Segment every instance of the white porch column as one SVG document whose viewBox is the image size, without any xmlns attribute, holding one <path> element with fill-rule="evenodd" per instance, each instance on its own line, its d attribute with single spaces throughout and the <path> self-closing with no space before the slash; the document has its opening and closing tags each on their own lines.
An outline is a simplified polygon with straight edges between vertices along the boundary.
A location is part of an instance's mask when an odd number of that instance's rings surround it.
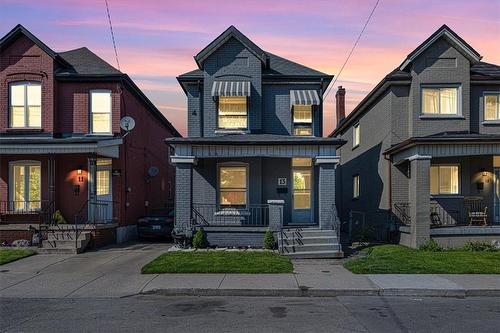
<svg viewBox="0 0 500 333">
<path fill-rule="evenodd" d="M 336 166 L 339 162 L 340 158 L 339 156 L 317 156 L 314 163 L 319 167 L 319 184 L 318 188 L 319 212 L 319 225 L 320 229 L 332 229 L 334 224 L 334 218 L 338 218 L 337 212 L 334 212 L 334 208 L 336 211 L 335 200 L 336 200 L 335 193 L 335 172 Z"/>
<path fill-rule="evenodd" d="M 88 160 L 88 191 L 89 195 L 88 214 L 88 219 L 87 217 L 88 222 L 94 222 L 95 212 L 94 213 L 95 203 L 97 198 L 96 193 L 96 169 L 97 171 L 96 162 L 96 158 L 91 156 Z"/>
<path fill-rule="evenodd" d="M 192 177 L 193 167 L 196 163 L 196 158 L 193 156 L 171 156 L 171 163 L 175 165 L 176 169 L 175 204 L 175 210 L 176 214 L 175 223 L 175 228 L 179 231 L 183 232 L 187 234 L 191 230 L 192 196 Z"/>
<path fill-rule="evenodd" d="M 430 236 L 430 166 L 431 156 L 414 155 L 408 158 L 410 165 L 409 198 L 410 211 L 411 235 L 410 246 L 414 248 L 418 248 L 428 240 Z"/>
</svg>

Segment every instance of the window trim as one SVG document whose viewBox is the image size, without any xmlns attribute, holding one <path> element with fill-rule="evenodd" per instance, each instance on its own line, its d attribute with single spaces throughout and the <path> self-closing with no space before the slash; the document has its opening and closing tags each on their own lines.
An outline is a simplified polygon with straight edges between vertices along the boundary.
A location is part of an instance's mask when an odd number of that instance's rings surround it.
<svg viewBox="0 0 500 333">
<path fill-rule="evenodd" d="M 216 206 L 218 211 L 226 209 L 236 208 L 241 209 L 247 209 L 249 205 L 249 163 L 239 162 L 222 162 L 217 164 L 217 178 L 216 176 L 217 181 Z M 246 171 L 246 201 L 245 205 L 221 205 L 220 201 L 221 197 L 220 174 L 220 169 L 224 167 L 245 167 Z"/>
<path fill-rule="evenodd" d="M 360 122 L 356 122 L 352 127 L 353 128 L 352 135 L 352 141 L 353 139 L 352 145 L 352 149 L 354 149 L 360 146 L 361 138 L 360 126 Z M 356 142 L 356 131 L 358 131 L 359 135 L 359 140 L 360 141 Z"/>
<path fill-rule="evenodd" d="M 303 137 L 314 137 L 314 113 L 315 115 L 314 109 L 314 105 L 310 104 L 304 105 L 294 104 L 293 103 L 291 112 L 292 116 L 291 118 L 292 122 L 292 136 Z M 295 122 L 294 118 L 295 106 L 310 106 L 311 108 L 311 121 L 310 123 L 306 122 Z M 311 130 L 311 135 L 299 135 L 295 134 L 295 129 L 300 129 L 302 128 L 306 128 Z"/>
<path fill-rule="evenodd" d="M 434 164 L 431 164 L 429 168 L 429 193 L 432 199 L 433 198 L 439 198 L 450 197 L 454 198 L 463 196 L 462 193 L 462 179 L 461 164 L 459 163 L 438 163 Z M 458 193 L 434 193 L 436 194 L 431 193 L 431 175 L 430 171 L 432 167 L 439 167 L 442 166 L 457 166 L 458 168 Z M 440 190 L 438 187 L 438 191 L 441 191 Z M 439 182 L 439 177 L 438 180 Z M 439 183 L 438 186 L 439 187 Z"/>
<path fill-rule="evenodd" d="M 443 118 L 448 119 L 465 119 L 463 115 L 462 106 L 462 85 L 455 83 L 443 84 L 421 84 L 420 89 L 420 119 L 439 119 Z M 435 113 L 437 114 L 423 112 L 424 100 L 423 90 L 426 89 L 433 89 L 446 88 L 457 88 L 457 114 L 447 114 Z M 439 104 L 439 112 L 440 110 L 440 102 Z"/>
<path fill-rule="evenodd" d="M 23 80 L 19 81 L 13 81 L 8 83 L 8 128 L 16 130 L 19 129 L 42 129 L 42 118 L 43 120 L 42 112 L 43 98 L 42 85 L 42 81 L 30 80 Z M 11 87 L 20 85 L 27 87 L 29 85 L 35 85 L 40 86 L 40 126 L 29 126 L 28 97 L 27 88 L 24 88 L 24 122 L 25 126 L 21 127 L 13 127 L 12 122 L 13 118 L 12 111 L 12 100 Z"/>
<path fill-rule="evenodd" d="M 249 124 L 250 120 L 249 115 L 250 108 L 249 105 L 250 100 L 248 96 L 217 96 L 216 101 L 216 128 L 215 130 L 216 134 L 219 133 L 223 134 L 226 133 L 248 133 L 249 131 Z M 219 115 L 220 108 L 219 107 L 221 97 L 225 98 L 232 97 L 245 97 L 246 99 L 246 110 L 247 126 L 244 128 L 226 128 L 220 127 L 219 122 L 220 113 Z"/>
<path fill-rule="evenodd" d="M 482 124 L 485 125 L 500 125 L 500 91 L 483 91 L 482 110 Z M 486 120 L 486 96 L 488 95 L 497 95 L 498 97 L 498 107 L 497 111 L 499 119 L 490 120 Z"/>
<path fill-rule="evenodd" d="M 113 131 L 113 104 L 112 93 L 113 93 L 111 89 L 90 89 L 88 95 L 88 104 L 89 126 L 89 134 L 92 135 L 112 135 Z M 110 116 L 109 127 L 110 131 L 108 132 L 94 132 L 93 127 L 93 116 L 94 112 L 92 112 L 92 94 L 94 93 L 98 93 L 101 92 L 101 93 L 105 92 L 109 93 L 110 97 L 110 109 L 109 114 Z M 98 114 L 108 114 L 108 113 L 100 112 L 95 113 Z"/>
<path fill-rule="evenodd" d="M 8 196 L 9 204 L 13 205 L 8 209 L 15 212 L 21 211 L 22 214 L 23 209 L 16 209 L 14 204 L 15 200 L 14 195 L 14 167 L 17 166 L 29 167 L 30 166 L 40 166 L 40 206 L 41 208 L 42 196 L 42 178 L 43 174 L 42 169 L 42 165 L 41 161 L 33 160 L 16 160 L 14 161 L 10 161 L 8 165 L 9 171 L 8 169 L 9 174 L 8 185 Z M 24 194 L 26 199 L 26 193 L 29 199 L 29 172 L 25 174 L 25 185 L 28 179 L 28 187 L 24 189 Z M 33 209 L 33 211 L 38 211 L 42 209 L 40 208 L 36 209 Z M 26 204 L 26 200 L 24 201 Z M 29 200 L 27 202 L 31 202 Z"/>
<path fill-rule="evenodd" d="M 353 181 L 352 182 L 352 200 L 359 200 L 360 196 L 360 175 L 358 174 L 354 174 L 352 177 Z M 357 195 L 355 192 L 355 188 L 354 184 L 355 179 L 357 179 Z"/>
</svg>

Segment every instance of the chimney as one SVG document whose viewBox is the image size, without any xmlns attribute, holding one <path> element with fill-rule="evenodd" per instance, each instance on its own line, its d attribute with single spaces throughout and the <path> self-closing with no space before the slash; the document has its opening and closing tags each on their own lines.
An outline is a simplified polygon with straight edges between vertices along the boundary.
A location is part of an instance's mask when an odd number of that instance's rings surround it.
<svg viewBox="0 0 500 333">
<path fill-rule="evenodd" d="M 339 86 L 335 96 L 336 100 L 336 122 L 337 120 L 336 126 L 337 124 L 337 127 L 341 120 L 345 119 L 345 90 L 346 89 L 341 86 Z"/>
</svg>

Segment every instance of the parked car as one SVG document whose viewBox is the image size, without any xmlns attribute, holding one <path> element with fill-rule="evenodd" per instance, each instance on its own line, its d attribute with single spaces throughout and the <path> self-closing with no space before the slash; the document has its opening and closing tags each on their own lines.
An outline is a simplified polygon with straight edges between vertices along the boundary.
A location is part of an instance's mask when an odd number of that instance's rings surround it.
<svg viewBox="0 0 500 333">
<path fill-rule="evenodd" d="M 170 238 L 172 231 L 174 227 L 175 213 L 175 209 L 168 210 L 159 210 L 153 211 L 149 214 L 138 219 L 137 227 L 139 239 L 150 238 Z"/>
</svg>

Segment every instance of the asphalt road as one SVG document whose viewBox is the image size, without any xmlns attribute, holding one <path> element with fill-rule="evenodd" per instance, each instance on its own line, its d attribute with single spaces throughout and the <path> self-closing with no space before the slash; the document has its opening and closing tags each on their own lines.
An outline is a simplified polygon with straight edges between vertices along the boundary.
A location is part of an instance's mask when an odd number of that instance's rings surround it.
<svg viewBox="0 0 500 333">
<path fill-rule="evenodd" d="M 0 298 L 0 332 L 211 332 L 407 332 L 500 332 L 500 298 L 468 298 L 462 299 L 446 298 L 365 297 L 308 298 L 234 297 L 176 297 L 154 296 L 134 296 L 125 298 L 63 299 L 40 299 Z"/>
</svg>

